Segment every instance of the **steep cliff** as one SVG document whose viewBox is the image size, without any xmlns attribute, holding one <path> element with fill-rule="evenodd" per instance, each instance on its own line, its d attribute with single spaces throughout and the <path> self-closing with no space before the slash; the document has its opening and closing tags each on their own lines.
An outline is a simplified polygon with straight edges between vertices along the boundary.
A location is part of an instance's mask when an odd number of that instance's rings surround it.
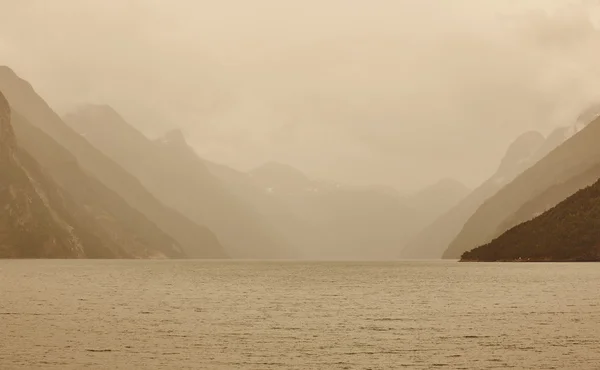
<svg viewBox="0 0 600 370">
<path fill-rule="evenodd" d="M 89 228 L 96 235 L 104 239 L 110 240 L 129 256 L 142 258 L 155 257 L 171 257 L 182 258 L 187 256 L 177 241 L 162 231 L 139 212 L 131 207 L 116 194 L 92 176 L 86 173 L 80 166 L 76 158 L 47 135 L 32 125 L 17 112 L 13 112 L 13 125 L 19 146 L 28 152 L 47 172 L 66 193 L 80 206 L 72 210 L 73 216 L 81 222 L 87 221 Z"/>
<path fill-rule="evenodd" d="M 16 138 L 11 123 L 11 110 L 5 97 L 0 92 L 0 209 L 0 258 L 52 258 L 121 257 L 127 255 L 110 241 L 96 237 L 91 230 L 83 226 L 82 220 L 73 216 L 78 207 L 42 170 L 35 160 L 27 153 L 17 146 Z"/>
<path fill-rule="evenodd" d="M 79 165 L 85 171 L 123 199 L 129 206 L 140 212 L 163 231 L 175 239 L 181 246 L 187 256 L 195 258 L 225 258 L 227 255 L 213 233 L 205 227 L 195 223 L 173 209 L 166 206 L 149 193 L 138 180 L 109 158 L 91 145 L 87 140 L 64 123 L 61 119 L 35 91 L 29 83 L 19 77 L 9 68 L 0 66 L 0 88 L 4 93 L 12 106 L 33 126 L 41 130 L 76 158 Z"/>
<path fill-rule="evenodd" d="M 465 252 L 490 241 L 504 232 L 503 226 L 508 227 L 528 216 L 519 216 L 514 222 L 509 219 L 529 202 L 543 194 L 553 187 L 559 184 L 566 184 L 572 179 L 586 173 L 600 163 L 600 146 L 597 142 L 600 138 L 600 119 L 597 118 L 580 131 L 521 174 L 482 204 L 466 223 L 461 231 L 449 246 L 444 254 L 444 258 L 458 258 Z M 586 179 L 564 187 L 565 191 L 559 195 L 566 197 L 578 186 L 586 185 Z M 534 212 L 541 212 L 546 205 L 542 199 L 536 207 L 532 207 Z M 556 195 L 550 204 L 556 200 Z"/>
</svg>

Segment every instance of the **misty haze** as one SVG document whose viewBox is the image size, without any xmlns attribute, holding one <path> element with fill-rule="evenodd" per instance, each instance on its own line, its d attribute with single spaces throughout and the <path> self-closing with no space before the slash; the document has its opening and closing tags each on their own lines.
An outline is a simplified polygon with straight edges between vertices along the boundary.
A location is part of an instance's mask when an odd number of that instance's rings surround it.
<svg viewBox="0 0 600 370">
<path fill-rule="evenodd" d="M 600 296 L 598 292 L 600 245 L 600 3 L 593 0 L 374 0 L 236 1 L 179 0 L 0 0 L 0 332 L 0 369 L 399 369 L 599 369 Z"/>
</svg>

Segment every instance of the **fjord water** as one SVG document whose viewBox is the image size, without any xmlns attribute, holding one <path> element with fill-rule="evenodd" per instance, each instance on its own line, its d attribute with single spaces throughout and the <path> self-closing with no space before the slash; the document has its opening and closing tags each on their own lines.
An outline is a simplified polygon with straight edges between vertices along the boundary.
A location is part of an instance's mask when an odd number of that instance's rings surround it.
<svg viewBox="0 0 600 370">
<path fill-rule="evenodd" d="M 597 369 L 600 362 L 600 289 L 600 268 L 595 264 L 468 264 L 444 261 L 379 263 L 336 262 L 181 261 L 3 260 L 0 267 L 0 369 L 389 369 L 396 368 L 419 369 L 441 368 L 456 369 Z"/>
</svg>

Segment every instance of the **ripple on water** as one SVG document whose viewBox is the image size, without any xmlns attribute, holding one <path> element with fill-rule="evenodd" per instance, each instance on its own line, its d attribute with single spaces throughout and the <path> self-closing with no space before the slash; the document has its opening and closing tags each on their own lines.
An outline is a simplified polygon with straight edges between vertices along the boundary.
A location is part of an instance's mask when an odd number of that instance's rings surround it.
<svg viewBox="0 0 600 370">
<path fill-rule="evenodd" d="M 156 261 L 0 261 L 0 369 L 237 369 L 429 369 L 433 368 L 456 369 L 597 369 L 600 357 L 597 347 L 600 340 L 600 292 L 597 288 L 600 272 L 594 264 L 459 264 L 452 262 L 342 263 Z"/>
</svg>

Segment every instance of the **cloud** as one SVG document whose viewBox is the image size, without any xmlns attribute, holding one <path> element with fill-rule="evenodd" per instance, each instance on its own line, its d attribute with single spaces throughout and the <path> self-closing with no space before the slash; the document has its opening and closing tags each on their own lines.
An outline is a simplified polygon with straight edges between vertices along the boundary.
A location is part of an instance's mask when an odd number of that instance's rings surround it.
<svg viewBox="0 0 600 370">
<path fill-rule="evenodd" d="M 285 161 L 318 175 L 352 183 L 389 183 L 408 190 L 451 175 L 474 185 L 495 169 L 508 144 L 520 133 L 533 129 L 547 131 L 556 125 L 568 123 L 585 105 L 600 99 L 598 88 L 600 80 L 596 2 L 557 0 L 507 2 L 503 0 L 486 1 L 380 0 L 307 0 L 302 2 L 221 0 L 131 1 L 62 0 L 17 2 L 0 0 L 0 47 L 0 57 L 35 84 L 59 111 L 85 101 L 109 103 L 151 136 L 173 127 L 182 125 L 201 155 L 246 169 L 267 160 Z"/>
</svg>

